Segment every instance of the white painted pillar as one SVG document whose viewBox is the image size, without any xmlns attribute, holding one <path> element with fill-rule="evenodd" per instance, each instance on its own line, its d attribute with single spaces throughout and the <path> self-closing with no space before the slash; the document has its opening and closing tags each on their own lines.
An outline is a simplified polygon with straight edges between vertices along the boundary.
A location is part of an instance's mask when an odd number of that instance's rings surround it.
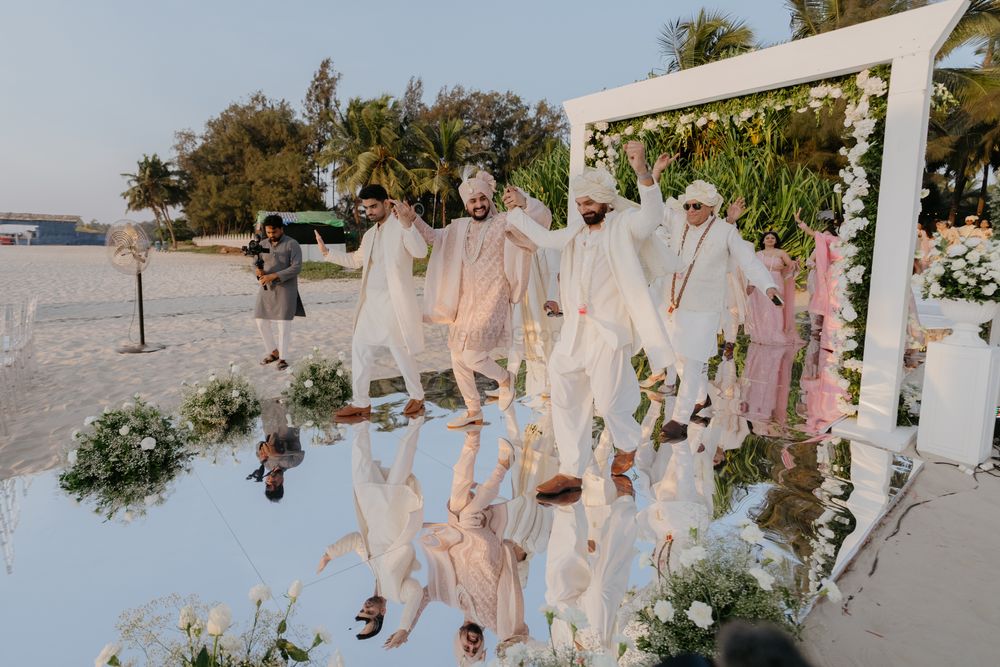
<svg viewBox="0 0 1000 667">
<path fill-rule="evenodd" d="M 887 100 L 888 104 L 873 261 L 869 281 L 871 286 L 857 426 L 868 435 L 889 436 L 896 431 L 898 400 L 903 374 L 902 358 L 905 344 L 908 300 L 916 239 L 915 226 L 920 210 L 920 194 L 926 144 L 933 58 L 930 52 L 921 52 L 893 59 Z M 873 442 L 884 441 L 881 436 Z"/>
</svg>

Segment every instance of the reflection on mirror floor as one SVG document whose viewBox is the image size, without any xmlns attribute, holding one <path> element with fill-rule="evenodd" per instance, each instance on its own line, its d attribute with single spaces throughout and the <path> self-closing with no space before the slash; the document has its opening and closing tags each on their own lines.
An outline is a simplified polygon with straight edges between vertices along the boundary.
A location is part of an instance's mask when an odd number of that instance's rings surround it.
<svg viewBox="0 0 1000 667">
<path fill-rule="evenodd" d="M 445 425 L 463 406 L 450 372 L 424 375 L 428 410 L 417 420 L 401 416 L 406 398 L 400 378 L 377 383 L 371 423 L 287 428 L 283 406 L 270 400 L 252 438 L 196 459 L 152 504 L 106 519 L 58 489 L 58 471 L 0 481 L 0 528 L 6 572 L 0 579 L 0 628 L 7 664 L 81 664 L 118 636 L 119 614 L 173 594 L 229 604 L 237 621 L 254 616 L 247 589 L 264 582 L 276 595 L 264 606 L 282 612 L 282 592 L 296 578 L 305 584 L 293 621 L 311 638 L 314 626 L 326 627 L 332 644 L 351 666 L 385 659 L 449 665 L 458 629 L 471 618 L 486 628 L 485 645 L 491 658 L 499 641 L 525 635 L 547 643 L 550 629 L 540 607 L 566 601 L 594 609 L 587 596 L 616 601 L 604 615 L 614 631 L 617 606 L 657 578 L 656 566 L 670 565 L 698 526 L 697 539 L 743 549 L 748 524 L 761 530 L 756 550 L 779 563 L 784 577 L 803 593 L 815 592 L 821 581 L 837 577 L 920 466 L 917 461 L 865 445 L 807 432 L 811 419 L 800 389 L 805 347 L 738 346 L 736 357 L 713 368 L 712 404 L 691 427 L 687 442 L 642 445 L 626 481 L 613 484 L 607 470 L 612 451 L 595 419 L 596 464 L 587 474 L 581 499 L 570 505 L 539 505 L 533 488 L 556 472 L 557 457 L 545 401 L 524 396 L 505 415 L 488 402 L 482 430 L 452 431 Z M 284 498 L 270 503 L 256 475 L 256 443 L 285 426 L 286 451 L 302 450 L 284 472 Z M 354 639 L 372 626 L 356 619 L 365 600 L 377 592 L 388 598 L 382 633 L 369 640 Z M 638 415 L 652 441 L 673 397 L 647 391 Z M 409 640 L 387 657 L 382 643 L 412 622 Z M 180 601 L 166 604 L 173 629 Z M 327 554 L 331 560 L 318 575 L 317 567 Z"/>
</svg>

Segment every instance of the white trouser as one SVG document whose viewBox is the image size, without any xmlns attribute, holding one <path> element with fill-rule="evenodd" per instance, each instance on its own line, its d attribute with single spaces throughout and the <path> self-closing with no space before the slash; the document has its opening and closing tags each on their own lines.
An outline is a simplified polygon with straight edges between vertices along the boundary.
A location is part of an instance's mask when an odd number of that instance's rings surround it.
<svg viewBox="0 0 1000 667">
<path fill-rule="evenodd" d="M 409 399 L 423 400 L 424 394 L 421 383 L 419 368 L 413 355 L 403 346 L 379 346 L 367 345 L 355 335 L 352 345 L 352 385 L 353 397 L 350 403 L 357 407 L 365 408 L 371 406 L 370 395 L 370 389 L 376 352 L 379 347 L 388 347 L 404 380 Z"/>
<path fill-rule="evenodd" d="M 404 485 L 411 474 L 416 451 L 421 421 L 412 421 L 397 448 L 395 457 L 387 475 L 383 473 L 379 463 L 373 460 L 368 421 L 353 426 L 355 430 L 352 451 L 352 482 L 356 485 L 367 483 L 395 485 Z"/>
<path fill-rule="evenodd" d="M 480 430 L 466 432 L 464 444 L 458 459 L 453 467 L 453 477 L 447 509 L 460 518 L 467 518 L 487 509 L 498 496 L 500 487 L 509 470 L 498 462 L 489 477 L 483 483 L 476 486 L 475 495 L 472 491 L 475 484 L 474 477 L 476 459 L 480 448 Z"/>
<path fill-rule="evenodd" d="M 498 382 L 505 382 L 508 377 L 507 371 L 493 360 L 488 351 L 466 350 L 461 351 L 451 350 L 452 365 L 457 384 L 468 411 L 478 413 L 481 409 L 481 402 L 478 388 L 475 381 L 475 373 L 477 372 Z"/>
<path fill-rule="evenodd" d="M 630 344 L 614 351 L 592 326 L 582 325 L 570 355 L 554 352 L 549 364 L 553 424 L 560 461 L 559 473 L 581 478 L 592 457 L 592 421 L 595 408 L 602 417 L 616 447 L 621 450 L 632 451 L 638 447 L 641 430 L 633 415 L 640 401 L 639 385 L 631 362 L 632 353 Z"/>
<path fill-rule="evenodd" d="M 676 362 L 677 371 L 680 378 L 680 385 L 672 416 L 672 420 L 681 424 L 688 424 L 696 403 L 703 402 L 707 397 L 708 385 L 707 362 L 692 359 L 678 355 Z"/>
<path fill-rule="evenodd" d="M 290 328 L 291 320 L 268 320 L 259 318 L 255 320 L 259 331 L 262 337 L 266 352 L 269 354 L 277 348 L 279 359 L 287 360 L 290 344 Z M 271 323 L 276 321 L 278 330 L 278 342 L 276 345 Z"/>
</svg>

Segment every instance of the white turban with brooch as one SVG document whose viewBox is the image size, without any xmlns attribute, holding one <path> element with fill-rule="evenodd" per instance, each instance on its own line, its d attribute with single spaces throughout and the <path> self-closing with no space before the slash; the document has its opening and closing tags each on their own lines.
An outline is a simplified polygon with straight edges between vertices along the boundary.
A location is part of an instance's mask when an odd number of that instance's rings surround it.
<svg viewBox="0 0 1000 667">
<path fill-rule="evenodd" d="M 463 203 L 468 203 L 469 199 L 478 193 L 484 194 L 488 199 L 492 201 L 496 190 L 496 182 L 493 176 L 487 172 L 480 170 L 473 176 L 465 179 L 459 187 L 459 193 Z"/>
<path fill-rule="evenodd" d="M 573 177 L 571 184 L 574 198 L 587 197 L 598 203 L 610 204 L 613 209 L 620 210 L 630 207 L 638 207 L 635 203 L 619 195 L 616 181 L 613 175 L 604 168 L 592 168 L 586 167 L 583 172 Z"/>
<path fill-rule="evenodd" d="M 695 201 L 714 208 L 717 213 L 723 202 L 723 198 L 717 189 L 715 185 L 702 180 L 697 180 L 688 185 L 681 199 L 682 203 Z"/>
</svg>

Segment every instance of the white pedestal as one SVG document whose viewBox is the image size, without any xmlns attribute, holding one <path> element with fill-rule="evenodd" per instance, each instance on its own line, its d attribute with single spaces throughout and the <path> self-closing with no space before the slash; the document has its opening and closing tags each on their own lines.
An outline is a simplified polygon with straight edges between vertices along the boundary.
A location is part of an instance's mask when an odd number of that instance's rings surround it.
<svg viewBox="0 0 1000 667">
<path fill-rule="evenodd" d="M 978 347 L 957 346 L 943 342 L 933 342 L 928 345 L 926 361 L 917 448 L 921 453 L 936 455 L 972 467 L 976 466 L 989 458 L 991 448 L 998 394 L 1000 390 L 1000 348 L 986 346 Z"/>
</svg>

